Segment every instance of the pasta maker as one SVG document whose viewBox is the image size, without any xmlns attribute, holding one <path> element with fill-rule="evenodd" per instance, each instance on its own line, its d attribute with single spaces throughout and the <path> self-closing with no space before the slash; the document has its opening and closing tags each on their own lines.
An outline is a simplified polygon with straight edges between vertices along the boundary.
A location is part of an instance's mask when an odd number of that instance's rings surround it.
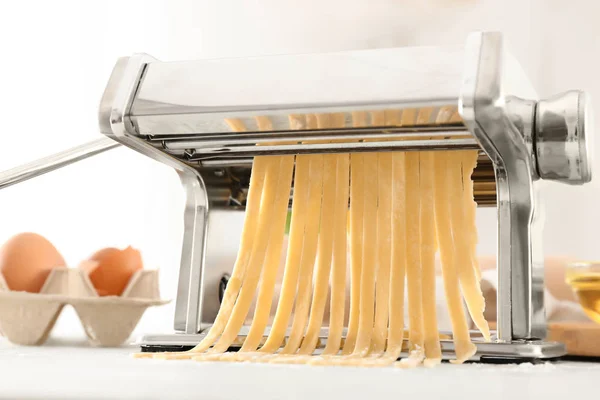
<svg viewBox="0 0 600 400">
<path fill-rule="evenodd" d="M 220 298 L 236 256 L 253 156 L 268 155 L 355 152 L 480 149 L 479 163 L 473 175 L 476 202 L 483 207 L 496 207 L 498 219 L 497 269 L 498 273 L 497 330 L 491 344 L 472 334 L 478 349 L 475 360 L 513 359 L 530 360 L 555 358 L 565 354 L 564 345 L 545 341 L 546 327 L 543 300 L 542 220 L 538 190 L 542 179 L 578 185 L 591 181 L 590 154 L 586 138 L 589 112 L 585 92 L 571 91 L 541 101 L 517 61 L 505 49 L 501 33 L 480 31 L 469 36 L 464 46 L 396 48 L 344 52 L 182 62 L 160 62 L 143 53 L 117 60 L 99 107 L 100 131 L 108 137 L 1 174 L 0 188 L 75 162 L 121 144 L 176 169 L 186 193 L 182 250 L 173 335 L 146 335 L 139 343 L 144 351 L 185 350 L 197 344 L 219 310 Z M 351 113 L 361 111 L 416 109 L 425 107 L 433 109 L 431 122 L 423 125 L 351 127 Z M 313 130 L 289 130 L 289 114 L 335 113 L 347 115 L 345 128 Z M 457 109 L 463 122 L 435 123 L 435 116 L 441 107 Z M 272 123 L 272 131 L 259 131 L 254 119 L 265 115 Z M 233 132 L 225 121 L 239 119 L 247 129 L 243 132 Z M 452 340 L 441 341 L 445 358 L 454 353 Z M 327 331 L 322 329 L 322 341 L 327 339 Z"/>
</svg>

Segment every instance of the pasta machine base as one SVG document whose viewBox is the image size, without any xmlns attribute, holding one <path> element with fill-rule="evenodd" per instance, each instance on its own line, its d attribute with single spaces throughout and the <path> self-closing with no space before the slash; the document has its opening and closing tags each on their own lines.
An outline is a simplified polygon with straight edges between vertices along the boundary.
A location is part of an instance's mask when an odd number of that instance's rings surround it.
<svg viewBox="0 0 600 400">
<path fill-rule="evenodd" d="M 524 340 L 508 342 L 495 341 L 489 342 L 484 342 L 479 332 L 471 331 L 472 342 L 477 346 L 477 353 L 472 357 L 471 361 L 502 363 L 529 362 L 537 360 L 554 360 L 566 354 L 565 346 L 560 343 L 535 340 Z M 190 350 L 204 338 L 205 334 L 187 334 L 150 335 L 145 335 L 135 344 L 140 346 L 142 352 L 162 352 L 166 351 L 173 352 Z M 447 361 L 455 358 L 453 341 L 449 338 L 440 340 L 442 351 L 442 358 Z M 328 331 L 325 327 L 320 333 L 320 344 L 317 349 L 316 355 L 322 350 L 327 342 Z M 241 341 L 249 330 L 249 326 L 244 326 L 237 338 Z M 408 340 L 405 339 L 403 347 L 408 348 Z M 401 358 L 407 356 L 407 352 L 401 352 Z M 443 334 L 451 338 L 451 333 L 441 332 Z M 233 347 L 229 351 L 234 351 L 239 348 Z"/>
</svg>

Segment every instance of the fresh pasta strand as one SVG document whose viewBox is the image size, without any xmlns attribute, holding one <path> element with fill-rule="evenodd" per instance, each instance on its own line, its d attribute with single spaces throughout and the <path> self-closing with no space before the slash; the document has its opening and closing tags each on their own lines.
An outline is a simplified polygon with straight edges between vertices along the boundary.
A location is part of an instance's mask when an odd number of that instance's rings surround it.
<svg viewBox="0 0 600 400">
<path fill-rule="evenodd" d="M 457 151 L 448 155 L 448 173 L 451 178 L 450 193 L 450 200 L 452 235 L 454 239 L 454 244 L 455 262 L 463 295 L 465 299 L 469 312 L 475 324 L 481 332 L 487 342 L 490 340 L 490 333 L 488 324 L 484 317 L 485 301 L 476 277 L 476 273 L 472 261 L 474 249 L 476 242 L 473 242 L 473 238 L 471 234 L 467 229 L 465 214 L 465 204 L 463 192 L 463 176 L 462 169 L 463 161 L 467 155 L 462 151 Z M 475 221 L 469 221 L 471 225 Z"/>
<path fill-rule="evenodd" d="M 423 325 L 422 294 L 422 285 L 420 245 L 420 201 L 419 172 L 420 154 L 417 152 L 408 152 L 406 155 L 406 186 L 407 195 L 406 200 L 406 205 L 408 212 L 406 218 L 407 254 L 407 273 L 409 316 L 409 336 L 411 355 L 406 359 L 401 360 L 401 363 L 406 366 L 416 366 L 424 359 L 423 346 L 424 348 Z"/>
<path fill-rule="evenodd" d="M 311 313 L 306 333 L 297 356 L 283 355 L 276 358 L 271 362 L 296 364 L 310 362 L 313 357 L 309 356 L 314 352 L 319 341 L 318 335 L 322 326 L 324 309 L 327 296 L 328 284 L 332 261 L 333 245 L 335 203 L 337 196 L 335 191 L 337 186 L 337 167 L 338 155 L 325 155 L 324 160 L 323 197 L 322 202 L 320 230 L 318 242 L 318 252 L 315 284 L 311 306 Z M 318 128 L 339 127 L 344 125 L 343 114 L 317 115 Z M 341 316 L 337 335 L 341 341 L 341 330 L 343 325 L 344 301 L 343 296 L 341 302 Z M 344 279 L 346 264 L 338 266 L 338 273 L 340 268 Z M 342 296 L 345 294 L 344 283 L 342 279 Z M 347 190 L 346 193 L 346 203 L 345 210 L 347 207 Z M 343 214 L 337 218 L 345 219 Z M 338 314 L 340 310 L 332 310 Z M 348 174 L 345 181 L 348 182 Z"/>
<path fill-rule="evenodd" d="M 463 179 L 464 206 L 466 223 L 465 227 L 468 229 L 471 237 L 471 261 L 474 267 L 477 282 L 480 282 L 481 278 L 481 273 L 479 263 L 477 256 L 477 250 L 476 246 L 478 239 L 478 235 L 476 223 L 476 214 L 477 204 L 474 200 L 474 187 L 472 178 L 471 178 L 479 157 L 478 151 L 465 151 L 462 167 Z"/>
<path fill-rule="evenodd" d="M 399 200 L 393 203 L 392 234 L 394 236 L 392 253 L 393 257 L 389 278 L 389 322 L 387 346 L 384 356 L 378 358 L 346 360 L 343 365 L 382 366 L 394 363 L 400 355 L 402 349 L 404 326 L 404 280 L 406 268 L 406 212 L 408 200 L 407 196 L 415 197 L 415 192 L 409 193 L 406 189 L 406 153 L 393 153 L 392 166 L 394 198 Z M 414 123 L 416 116 L 415 110 L 406 110 L 402 114 L 394 110 L 385 110 L 386 125 L 410 125 Z M 422 359 L 422 350 L 418 350 L 410 359 L 409 362 L 398 363 L 397 366 L 405 367 L 418 365 Z M 375 114 L 375 125 L 381 115 Z"/>
<path fill-rule="evenodd" d="M 439 246 L 436 232 L 434 216 L 434 154 L 430 152 L 422 152 L 421 157 L 420 173 L 421 203 L 420 215 L 421 225 L 421 255 L 423 286 L 423 308 L 425 340 L 425 366 L 432 367 L 441 362 L 441 347 L 439 342 L 435 296 L 436 292 L 435 257 L 436 250 Z M 417 123 L 427 123 L 431 117 L 431 109 L 426 109 L 419 112 Z M 443 107 L 436 118 L 436 124 L 444 123 L 448 120 L 447 110 Z"/>
<path fill-rule="evenodd" d="M 302 339 L 308 316 L 311 298 L 310 294 L 316 254 L 317 248 L 317 238 L 321 205 L 321 196 L 323 184 L 323 156 L 320 155 L 310 156 L 310 179 L 308 217 L 306 228 L 304 244 L 301 261 L 299 278 L 292 327 L 286 344 L 279 354 L 292 354 L 296 352 Z"/>
<path fill-rule="evenodd" d="M 375 283 L 377 268 L 377 218 L 379 179 L 378 172 L 378 153 L 366 153 L 363 158 L 364 206 L 363 212 L 362 265 L 360 279 L 360 295 L 358 328 L 355 345 L 350 357 L 365 357 L 371 349 L 374 323 Z M 371 126 L 383 122 L 372 118 Z M 375 117 L 384 115 L 375 113 Z"/>
<path fill-rule="evenodd" d="M 404 335 L 404 309 L 406 266 L 406 248 L 407 244 L 406 237 L 406 193 L 406 153 L 396 152 L 392 156 L 392 173 L 393 177 L 392 192 L 392 212 L 391 216 L 392 230 L 391 264 L 389 286 L 389 322 L 386 351 L 380 358 L 365 360 L 364 366 L 380 367 L 395 364 L 399 367 L 400 363 L 395 363 L 402 351 Z"/>
<path fill-rule="evenodd" d="M 307 230 L 305 240 L 305 249 L 303 253 L 300 272 L 300 277 L 296 299 L 293 322 L 285 346 L 275 355 L 267 359 L 269 363 L 292 364 L 304 363 L 307 356 L 298 355 L 296 354 L 301 345 L 310 311 L 313 276 L 318 243 L 318 230 L 320 222 L 321 210 L 321 192 L 323 185 L 323 156 L 311 156 L 311 185 L 309 210 L 314 210 L 308 215 L 311 220 L 307 224 Z M 317 194 L 316 190 L 317 186 L 319 190 Z"/>
<path fill-rule="evenodd" d="M 369 353 L 373 331 L 374 317 L 375 274 L 377 234 L 377 196 L 378 192 L 377 157 L 377 153 L 367 153 L 364 157 L 364 163 L 363 167 L 364 175 L 364 202 L 362 256 L 362 263 L 360 295 L 360 309 L 359 322 L 355 347 L 352 353 L 353 356 L 363 357 Z"/>
<path fill-rule="evenodd" d="M 281 253 L 285 228 L 285 218 L 281 224 L 277 218 L 272 228 L 273 232 L 268 244 L 267 253 L 262 272 L 254 316 L 247 336 L 240 351 L 241 353 L 255 351 L 263 338 L 264 331 L 268 322 L 273 296 Z M 287 158 L 286 162 L 293 164 L 293 156 Z M 290 169 L 289 165 L 284 165 L 285 170 Z M 284 184 L 282 189 L 288 188 Z M 287 197 L 289 200 L 289 193 Z"/>
<path fill-rule="evenodd" d="M 308 212 L 308 202 L 310 166 L 309 156 L 297 155 L 294 192 L 288 251 L 286 261 L 281 293 L 270 333 L 265 343 L 260 349 L 260 353 L 273 353 L 279 348 L 284 339 L 291 315 L 298 284 L 299 271 L 303 249 Z"/>
<path fill-rule="evenodd" d="M 390 187 L 394 194 L 391 198 L 398 200 L 391 205 L 393 209 L 390 221 L 393 227 L 389 235 L 395 235 L 392 243 L 393 249 L 390 249 L 393 259 L 388 277 L 389 283 L 388 293 L 389 323 L 387 347 L 383 356 L 378 352 L 366 359 L 356 355 L 345 356 L 332 360 L 314 360 L 313 364 L 328 365 L 339 365 L 382 366 L 389 365 L 396 361 L 402 350 L 404 322 L 404 288 L 405 266 L 405 226 L 404 222 L 405 198 L 405 176 L 404 172 L 405 164 L 405 158 L 403 153 L 393 153 L 391 166 L 393 178 Z M 372 113 L 373 125 L 383 125 L 382 117 L 385 118 L 385 124 L 401 126 L 400 112 L 396 110 L 387 110 L 383 113 L 377 112 Z M 385 280 L 385 272 L 379 268 L 377 279 Z M 384 307 L 379 305 L 380 319 Z M 377 345 L 373 344 L 372 350 L 378 350 Z M 381 292 L 376 292 L 381 300 Z M 411 118 L 410 113 L 406 118 Z M 380 168 L 376 173 L 380 174 Z M 379 287 L 383 286 L 380 281 Z"/>
<path fill-rule="evenodd" d="M 331 304 L 330 308 L 331 312 L 329 326 L 329 333 L 326 346 L 322 354 L 326 356 L 337 354 L 340 349 L 342 340 L 342 333 L 344 325 L 346 288 L 347 247 L 346 228 L 347 227 L 346 218 L 348 209 L 349 189 L 349 154 L 338 155 L 337 166 L 337 191 L 334 227 L 335 231 L 334 242 L 333 267 L 331 277 Z"/>
<path fill-rule="evenodd" d="M 470 314 L 474 322 L 486 341 L 490 341 L 490 333 L 488 324 L 484 317 L 485 303 L 479 284 L 481 274 L 476 255 L 477 231 L 475 222 L 476 212 L 476 204 L 473 199 L 473 183 L 471 179 L 471 175 L 477 163 L 478 151 L 457 151 L 448 153 L 449 173 L 453 175 L 450 188 L 451 213 L 452 219 L 451 223 L 454 240 L 457 268 L 462 292 Z M 459 112 L 453 107 L 442 107 L 438 115 L 438 121 L 454 123 L 463 122 Z"/>
<path fill-rule="evenodd" d="M 337 354 L 340 349 L 345 313 L 346 283 L 347 253 L 347 221 L 349 194 L 350 163 L 349 154 L 338 154 L 336 162 L 336 192 L 334 218 L 333 255 L 333 261 L 331 275 L 331 289 L 329 329 L 327 343 L 322 355 L 326 356 Z M 344 114 L 333 114 L 331 123 L 334 128 L 345 126 Z"/>
<path fill-rule="evenodd" d="M 226 289 L 223 296 L 222 302 L 214 322 L 207 334 L 199 344 L 187 352 L 178 353 L 158 353 L 150 355 L 155 358 L 171 358 L 178 359 L 191 357 L 191 353 L 200 353 L 205 351 L 211 346 L 224 330 L 242 285 L 247 265 L 249 261 L 253 245 L 253 240 L 257 233 L 260 206 L 266 174 L 276 160 L 268 157 L 256 157 L 250 179 L 250 189 L 246 203 L 246 211 L 238 254 Z M 226 123 L 235 131 L 246 131 L 245 127 L 241 121 L 236 119 L 226 119 Z"/>
<path fill-rule="evenodd" d="M 273 175 L 277 174 L 277 179 L 267 187 L 265 183 L 264 191 L 272 196 L 274 200 L 269 204 L 261 204 L 261 211 L 259 217 L 259 225 L 257 237 L 262 239 L 255 243 L 247 270 L 247 276 L 241 289 L 226 326 L 218 340 L 210 351 L 219 353 L 226 350 L 236 337 L 246 317 L 260 277 L 265 259 L 272 265 L 275 257 L 266 254 L 269 243 L 273 243 L 272 253 L 281 253 L 281 244 L 277 245 L 279 232 L 284 233 L 273 223 L 269 224 L 269 213 L 281 209 L 284 199 L 289 199 L 289 191 L 291 184 L 291 175 L 293 167 L 293 156 L 285 157 L 272 157 L 272 168 L 277 169 L 272 171 Z M 255 117 L 260 131 L 272 131 L 272 124 L 268 117 Z M 275 221 L 284 217 L 285 211 L 281 211 L 275 214 Z M 287 187 L 287 195 L 283 194 Z M 269 207 L 263 209 L 263 206 Z"/>
<path fill-rule="evenodd" d="M 358 310 L 358 321 L 356 329 L 356 338 L 353 351 L 349 354 L 345 353 L 346 347 L 340 356 L 334 356 L 324 359 L 311 361 L 312 364 L 327 365 L 359 365 L 368 354 L 371 348 L 374 322 L 375 280 L 376 247 L 377 227 L 377 210 L 378 182 L 377 178 L 378 158 L 377 153 L 366 153 L 364 157 L 362 178 L 364 183 L 362 227 L 363 225 L 362 246 L 362 262 L 360 280 L 360 292 Z"/>
<path fill-rule="evenodd" d="M 356 338 L 353 344 L 354 348 L 349 354 L 348 339 L 340 357 L 333 357 L 323 360 L 312 361 L 313 364 L 330 365 L 354 365 L 367 355 L 371 349 L 374 326 L 375 292 L 375 280 L 377 268 L 377 219 L 378 197 L 378 161 L 379 155 L 375 153 L 368 153 L 363 155 L 363 174 L 352 175 L 353 183 L 362 183 L 364 190 L 363 194 L 362 237 L 362 262 L 360 276 L 353 267 L 352 285 L 359 281 L 360 285 L 352 286 L 351 289 L 359 287 L 358 306 L 353 309 L 351 297 L 351 319 L 353 311 L 358 313 L 355 329 L 356 333 Z M 371 125 L 383 124 L 383 112 L 371 113 L 372 119 Z M 360 114 L 355 116 L 354 124 L 366 125 L 366 115 Z M 359 196 L 355 196 L 351 203 L 351 213 L 352 211 L 352 202 L 356 203 L 361 200 Z M 351 239 L 358 241 L 356 236 Z M 361 178 L 361 182 L 356 181 Z M 351 218 L 351 223 L 355 222 Z M 350 335 L 350 326 L 348 335 Z"/>
<path fill-rule="evenodd" d="M 268 323 L 276 280 L 284 234 L 284 225 L 275 225 L 276 231 L 273 232 L 273 240 L 269 242 L 269 246 L 267 250 L 268 254 L 262 273 L 258 298 L 252 323 L 248 334 L 240 350 L 236 355 L 238 358 L 245 359 L 244 352 L 255 352 L 263 337 L 264 331 Z M 295 223 L 299 225 L 303 230 L 303 225 L 305 221 L 305 215 L 298 216 L 298 207 L 303 215 L 305 212 L 308 177 L 303 173 L 308 172 L 303 169 L 300 174 L 301 182 L 296 182 L 295 187 L 299 190 L 298 194 L 299 198 L 298 204 L 295 211 Z M 300 115 L 290 115 L 289 120 L 291 129 L 297 129 L 302 127 L 304 123 L 304 118 Z M 292 249 L 292 258 L 294 262 L 298 262 L 298 257 L 295 253 L 300 253 L 296 249 Z M 293 239 L 297 239 L 299 235 L 297 231 Z"/>
<path fill-rule="evenodd" d="M 395 364 L 395 366 L 403 368 L 411 368 L 420 365 L 424 359 L 424 332 L 423 317 L 421 255 L 419 247 L 421 234 L 420 207 L 420 200 L 421 196 L 419 184 L 420 164 L 420 155 L 416 153 L 407 153 L 406 158 L 406 205 L 407 213 L 406 217 L 407 263 L 406 271 L 408 292 L 409 316 L 409 332 L 410 352 L 408 357 Z M 402 116 L 402 125 L 419 125 L 429 123 L 433 110 L 432 108 L 423 108 L 416 110 L 406 110 Z"/>
<path fill-rule="evenodd" d="M 406 189 L 406 155 L 402 153 L 393 153 L 392 165 L 393 173 L 392 217 L 392 260 L 390 272 L 389 311 L 390 317 L 386 353 L 386 357 L 391 358 L 395 361 L 400 355 L 402 348 L 404 329 L 404 301 L 406 268 L 407 260 L 406 216 L 407 212 L 406 201 L 407 194 Z"/>
<path fill-rule="evenodd" d="M 424 332 L 425 366 L 431 367 L 441 363 L 441 348 L 438 333 L 436 306 L 435 246 L 434 241 L 435 236 L 434 207 L 434 199 L 433 152 L 421 152 L 420 157 L 420 194 L 421 252 L 422 280 L 423 324 Z"/>
<path fill-rule="evenodd" d="M 476 348 L 471 342 L 466 318 L 464 313 L 460 291 L 458 275 L 456 268 L 452 235 L 452 229 L 450 223 L 450 209 L 448 205 L 450 199 L 449 188 L 450 184 L 448 171 L 448 155 L 443 152 L 437 152 L 434 156 L 435 202 L 435 217 L 437 229 L 439 233 L 439 242 L 442 265 L 442 271 L 447 304 L 452 326 L 456 357 L 455 362 L 462 363 L 475 354 Z"/>
<path fill-rule="evenodd" d="M 390 295 L 389 288 L 391 256 L 391 222 L 392 200 L 391 196 L 393 181 L 393 158 L 392 153 L 378 153 L 378 197 L 377 220 L 377 268 L 375 308 L 375 319 L 372 342 L 371 357 L 380 357 L 385 350 L 389 318 L 389 304 L 388 299 Z M 382 126 L 389 123 L 384 112 L 372 113 L 373 125 Z"/>
<path fill-rule="evenodd" d="M 333 250 L 334 219 L 336 192 L 337 156 L 333 154 L 328 154 L 323 157 L 323 189 L 319 237 L 318 242 L 317 262 L 316 269 L 316 278 L 314 287 L 309 322 L 303 342 L 299 350 L 299 354 L 308 355 L 312 354 L 316 348 L 323 319 L 323 315 L 327 298 L 329 280 L 331 269 Z M 329 115 L 317 115 L 318 128 L 322 129 L 330 127 Z"/>
<path fill-rule="evenodd" d="M 266 171 L 271 168 L 277 160 L 266 158 L 268 157 L 256 157 L 254 163 L 250 181 L 250 189 L 246 203 L 246 212 L 238 255 L 235 263 L 225 291 L 223 295 L 222 303 L 214 322 L 206 336 L 191 352 L 203 352 L 209 348 L 220 335 L 225 328 L 228 319 L 230 315 L 242 285 L 247 265 L 250 259 L 252 247 L 252 239 L 257 234 L 259 212 L 265 180 Z M 230 125 L 234 131 L 244 131 L 245 129 L 240 120 L 226 120 Z"/>
<path fill-rule="evenodd" d="M 211 353 L 220 353 L 222 348 L 226 350 L 225 343 L 230 340 L 233 341 L 237 335 L 239 329 L 234 329 L 235 320 L 244 319 L 249 308 L 253 296 L 260 276 L 261 268 L 265 258 L 271 231 L 269 228 L 271 227 L 269 215 L 275 205 L 277 194 L 275 188 L 280 179 L 280 175 L 282 160 L 280 157 L 274 165 L 270 165 L 265 178 L 265 185 L 262 197 L 261 209 L 259 213 L 259 227 L 257 231 L 251 256 L 243 284 L 230 316 L 226 322 L 226 326 L 223 332 L 228 331 L 226 337 L 222 334 L 216 343 L 209 351 Z M 201 359 L 203 355 L 196 354 L 194 359 Z"/>
<path fill-rule="evenodd" d="M 349 320 L 347 333 L 342 353 L 346 355 L 354 351 L 359 320 L 360 304 L 360 284 L 362 269 L 362 248 L 363 232 L 364 196 L 364 180 L 363 176 L 364 154 L 356 153 L 350 155 L 351 174 L 350 189 L 350 240 L 351 262 L 351 286 Z M 354 127 L 363 127 L 367 126 L 367 116 L 366 112 L 354 112 L 352 118 Z"/>
<path fill-rule="evenodd" d="M 389 325 L 386 351 L 384 357 L 388 363 L 395 362 L 401 354 L 404 334 L 404 307 L 407 252 L 406 222 L 407 218 L 407 196 L 411 196 L 406 189 L 406 153 L 396 152 L 392 154 L 392 230 L 391 234 L 392 239 L 389 298 Z M 414 110 L 403 110 L 399 125 L 409 125 L 414 119 Z"/>
<path fill-rule="evenodd" d="M 275 200 L 272 207 L 260 218 L 258 235 L 262 240 L 263 231 L 268 234 L 266 243 L 257 241 L 260 245 L 253 253 L 247 271 L 248 276 L 243 285 L 225 330 L 210 352 L 217 353 L 226 351 L 238 335 L 239 331 L 243 324 L 249 310 L 262 270 L 271 257 L 266 253 L 266 249 L 270 243 L 281 240 L 285 229 L 285 221 L 290 190 L 293 167 L 293 156 L 281 156 L 277 185 L 272 188 L 275 192 Z M 265 185 L 265 195 L 271 189 Z M 280 254 L 275 254 L 278 262 Z M 279 244 L 279 251 L 282 245 Z"/>
<path fill-rule="evenodd" d="M 471 261 L 475 270 L 477 282 L 481 281 L 481 272 L 476 252 L 476 244 L 478 240 L 478 235 L 475 221 L 476 217 L 476 211 L 477 205 L 474 200 L 473 195 L 473 182 L 471 178 L 473 171 L 476 167 L 479 153 L 478 151 L 466 151 L 462 154 L 469 154 L 470 157 L 467 156 L 463 163 L 463 184 L 465 199 L 464 209 L 468 224 L 467 227 L 469 229 L 472 236 L 472 241 L 474 244 L 472 248 L 472 259 Z M 449 121 L 455 123 L 463 121 L 458 110 L 452 114 Z"/>
<path fill-rule="evenodd" d="M 430 123 L 431 118 L 433 114 L 434 109 L 431 107 L 425 107 L 423 108 L 419 108 L 417 114 L 416 110 L 411 110 L 413 115 L 416 114 L 416 118 L 415 125 L 424 125 Z M 436 230 L 434 226 L 434 247 L 436 254 L 439 249 L 439 242 L 437 228 Z M 414 116 L 410 116 L 414 119 Z"/>
<path fill-rule="evenodd" d="M 462 117 L 461 117 L 459 112 L 458 109 L 452 108 L 454 109 L 454 113 L 453 111 L 452 115 L 449 120 L 450 123 L 459 123 L 463 122 Z"/>
<path fill-rule="evenodd" d="M 454 116 L 455 115 L 455 107 L 448 106 L 440 107 L 440 108 L 436 117 L 436 122 L 441 123 L 447 123 L 460 122 L 460 120 L 456 120 Z"/>
</svg>

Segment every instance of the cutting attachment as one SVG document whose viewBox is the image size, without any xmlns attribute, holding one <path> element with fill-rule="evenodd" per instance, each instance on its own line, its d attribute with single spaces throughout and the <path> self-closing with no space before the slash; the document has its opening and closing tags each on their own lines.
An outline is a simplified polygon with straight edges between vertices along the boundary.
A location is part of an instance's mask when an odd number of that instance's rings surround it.
<svg viewBox="0 0 600 400">
<path fill-rule="evenodd" d="M 545 342 L 546 326 L 543 303 L 543 262 L 539 186 L 542 179 L 581 185 L 591 180 L 587 99 L 583 92 L 573 91 L 540 101 L 519 64 L 504 49 L 502 35 L 493 33 L 471 33 L 465 46 L 444 48 L 434 47 L 396 48 L 348 52 L 165 63 L 143 54 L 119 59 L 109 80 L 99 110 L 100 130 L 107 138 L 1 174 L 0 187 L 28 179 L 121 144 L 176 169 L 185 188 L 184 232 L 173 335 L 146 336 L 140 343 L 145 350 L 183 349 L 196 345 L 218 311 L 222 288 L 235 259 L 239 237 L 253 156 L 266 155 L 356 152 L 480 149 L 479 163 L 473 175 L 476 202 L 481 206 L 496 206 L 498 215 L 498 325 L 494 343 L 484 343 L 474 336 L 478 349 L 475 359 L 498 358 L 545 359 L 564 355 L 562 344 Z M 361 127 L 353 126 L 353 115 L 375 111 L 398 113 L 428 109 L 428 121 Z M 345 126 L 334 129 L 315 129 L 305 125 L 289 128 L 289 115 L 305 116 L 328 113 L 343 113 Z M 269 130 L 258 130 L 255 117 L 267 117 L 273 127 Z M 448 123 L 436 123 L 441 112 L 457 113 L 460 118 L 448 118 Z M 445 354 L 452 352 L 452 341 L 441 343 Z M 232 123 L 245 127 L 232 132 Z"/>
</svg>

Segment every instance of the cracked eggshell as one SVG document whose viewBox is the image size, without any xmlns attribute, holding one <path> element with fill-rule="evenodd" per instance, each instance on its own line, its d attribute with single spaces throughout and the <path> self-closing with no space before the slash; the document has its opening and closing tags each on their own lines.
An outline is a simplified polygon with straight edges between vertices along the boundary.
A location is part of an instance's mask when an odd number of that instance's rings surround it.
<svg viewBox="0 0 600 400">
<path fill-rule="evenodd" d="M 86 271 L 92 284 L 100 296 L 120 296 L 126 288 L 134 273 L 143 269 L 143 264 L 141 252 L 129 246 L 123 250 L 116 248 L 105 248 L 100 250 L 95 253 L 85 262 L 82 268 Z"/>
</svg>

